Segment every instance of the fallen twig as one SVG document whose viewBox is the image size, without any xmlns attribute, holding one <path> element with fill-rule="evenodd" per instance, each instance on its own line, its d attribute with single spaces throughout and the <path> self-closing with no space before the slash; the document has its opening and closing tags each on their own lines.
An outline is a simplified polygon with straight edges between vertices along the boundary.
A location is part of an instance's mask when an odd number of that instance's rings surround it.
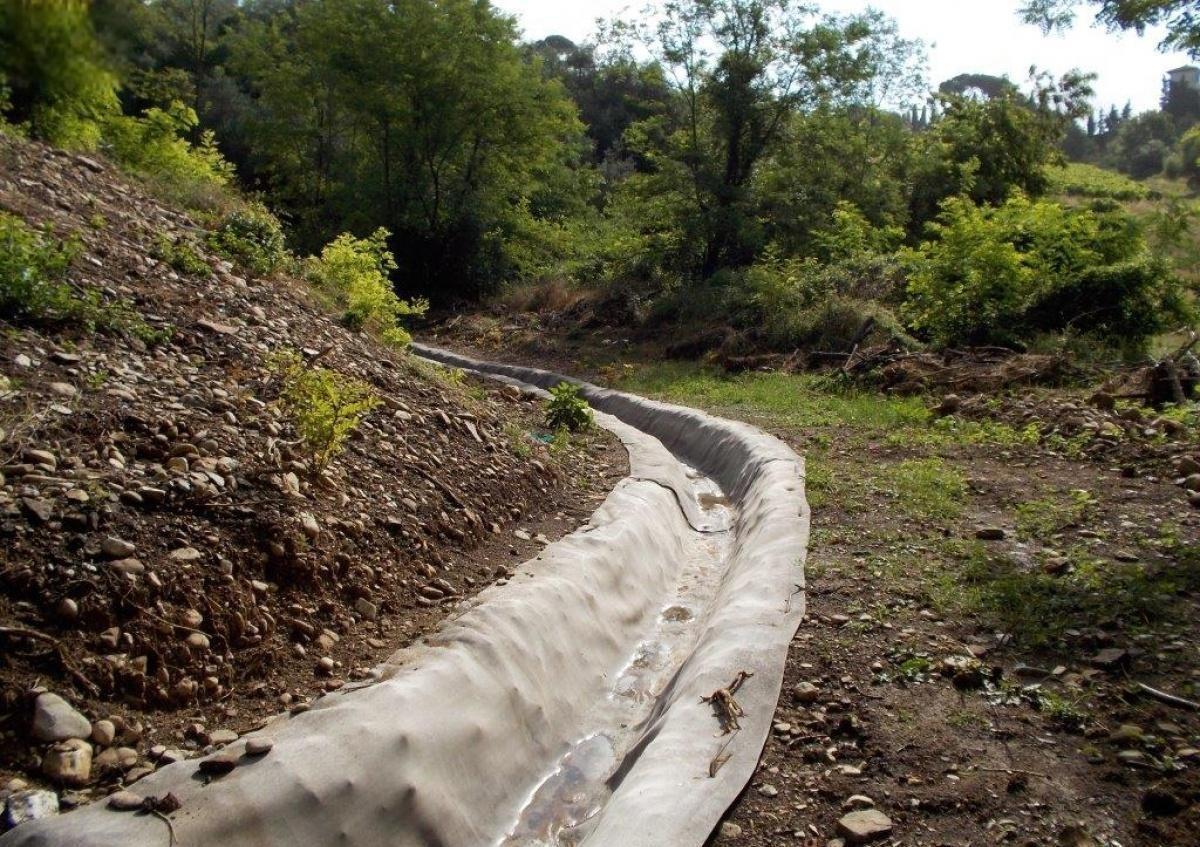
<svg viewBox="0 0 1200 847">
<path fill-rule="evenodd" d="M 1154 688 L 1142 683 L 1137 683 L 1137 686 L 1141 692 L 1167 705 L 1191 711 L 1200 711 L 1200 703 L 1183 698 Z"/>
<path fill-rule="evenodd" d="M 710 763 L 709 768 L 709 777 L 714 778 L 726 762 L 731 758 L 731 754 L 725 752 L 740 730 L 738 727 L 725 742 Z"/>
<path fill-rule="evenodd" d="M 1049 780 L 1053 778 L 1050 775 L 1039 772 L 1020 769 L 1008 768 L 996 768 L 980 767 L 975 770 L 980 772 L 991 773 L 1002 773 L 1008 775 L 1020 775 L 1037 777 Z"/>
<path fill-rule="evenodd" d="M 738 718 L 746 715 L 734 697 L 747 678 L 753 676 L 752 672 L 739 671 L 733 682 L 727 687 L 718 689 L 711 695 L 701 698 L 702 702 L 711 704 L 724 733 L 727 734 L 740 729 Z"/>
</svg>

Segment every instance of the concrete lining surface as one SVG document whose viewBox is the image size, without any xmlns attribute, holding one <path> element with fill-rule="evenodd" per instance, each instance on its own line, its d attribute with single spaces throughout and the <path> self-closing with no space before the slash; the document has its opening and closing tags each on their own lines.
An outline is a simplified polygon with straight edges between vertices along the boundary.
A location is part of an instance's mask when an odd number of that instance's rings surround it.
<svg viewBox="0 0 1200 847">
<path fill-rule="evenodd" d="M 597 705 L 612 701 L 614 683 L 660 623 L 699 538 L 724 531 L 698 506 L 694 484 L 681 460 L 715 481 L 729 499 L 733 522 L 710 593 L 695 616 L 685 651 L 620 739 L 601 801 L 582 819 L 551 832 L 549 843 L 623 846 L 701 845 L 750 778 L 770 728 L 788 647 L 804 612 L 804 562 L 808 531 L 803 461 L 779 441 L 749 426 L 581 383 L 600 424 L 620 436 L 630 453 L 631 476 L 618 484 L 587 524 L 520 567 L 507 584 L 490 586 L 427 640 L 388 659 L 374 684 L 324 696 L 307 713 L 279 717 L 258 734 L 274 738 L 273 752 L 258 760 L 242 759 L 234 772 L 206 784 L 199 776 L 197 759 L 169 765 L 130 787 L 142 797 L 173 792 L 184 804 L 172 817 L 181 847 L 352 845 L 468 847 L 505 843 L 537 788 L 581 741 L 596 734 Z M 0 837 L 1 847 L 167 845 L 167 827 L 155 817 L 114 812 L 100 802 L 69 814 L 28 824 Z M 414 352 L 437 361 L 549 389 L 565 378 L 547 372 L 479 362 L 415 344 Z M 711 708 L 700 698 L 728 684 L 742 670 L 753 674 L 736 696 L 745 713 L 738 733 L 722 736 Z M 239 752 L 249 735 L 227 748 Z"/>
</svg>

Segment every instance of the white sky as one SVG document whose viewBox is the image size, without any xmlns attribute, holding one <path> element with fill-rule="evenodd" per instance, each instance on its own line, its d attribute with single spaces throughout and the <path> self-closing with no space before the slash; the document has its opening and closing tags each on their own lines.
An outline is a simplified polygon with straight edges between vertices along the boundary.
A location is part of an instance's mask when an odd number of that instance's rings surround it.
<svg viewBox="0 0 1200 847">
<path fill-rule="evenodd" d="M 1026 80 L 1030 64 L 1056 75 L 1075 68 L 1097 73 L 1095 104 L 1100 108 L 1132 101 L 1135 111 L 1156 108 L 1165 71 L 1191 62 L 1185 54 L 1163 54 L 1156 49 L 1162 33 L 1150 30 L 1141 38 L 1134 33 L 1115 35 L 1093 26 L 1085 8 L 1075 28 L 1063 35 L 1043 36 L 1038 28 L 1021 23 L 1017 12 L 1019 0 L 819 0 L 820 7 L 829 12 L 855 12 L 874 6 L 898 21 L 902 35 L 926 41 L 931 85 L 961 73 L 972 72 L 1007 75 L 1020 85 Z M 535 39 L 559 33 L 578 42 L 594 35 L 596 17 L 628 16 L 628 10 L 643 8 L 643 0 L 512 0 L 493 0 L 493 5 L 518 17 L 527 39 Z"/>
</svg>

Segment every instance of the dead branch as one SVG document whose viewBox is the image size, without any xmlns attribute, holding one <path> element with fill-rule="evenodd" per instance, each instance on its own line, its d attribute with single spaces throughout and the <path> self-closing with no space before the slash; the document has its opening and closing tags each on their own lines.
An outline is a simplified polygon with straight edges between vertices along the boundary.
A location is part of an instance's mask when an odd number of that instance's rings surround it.
<svg viewBox="0 0 1200 847">
<path fill-rule="evenodd" d="M 745 715 L 734 696 L 747 679 L 754 674 L 744 671 L 739 671 L 733 682 L 728 687 L 717 689 L 711 696 L 701 698 L 702 701 L 711 705 L 724 733 L 728 734 L 740 729 L 738 719 Z"/>
<path fill-rule="evenodd" d="M 1200 703 L 1183 698 L 1154 688 L 1142 683 L 1137 683 L 1137 686 L 1140 691 L 1150 697 L 1166 705 L 1191 711 L 1200 711 Z"/>
</svg>

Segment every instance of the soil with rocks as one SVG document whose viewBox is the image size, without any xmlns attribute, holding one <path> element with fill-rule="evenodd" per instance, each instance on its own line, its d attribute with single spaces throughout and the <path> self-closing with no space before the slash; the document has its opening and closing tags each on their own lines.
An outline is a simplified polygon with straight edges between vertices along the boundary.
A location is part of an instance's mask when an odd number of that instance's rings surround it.
<svg viewBox="0 0 1200 847">
<path fill-rule="evenodd" d="M 541 402 L 514 390 L 466 381 L 342 327 L 316 307 L 303 282 L 281 276 L 253 279 L 208 252 L 196 221 L 149 198 L 103 162 L 0 136 L 0 208 L 83 244 L 68 281 L 135 310 L 154 337 L 0 321 L 0 780 L 9 824 L 106 795 L 179 758 L 202 755 L 262 725 L 271 713 L 305 710 L 315 698 L 372 675 L 378 662 L 426 634 L 480 590 L 582 523 L 629 468 L 618 440 L 599 432 L 558 444 L 544 430 Z M 279 403 L 279 381 L 267 362 L 273 352 L 288 349 L 369 384 L 382 403 L 370 412 L 326 471 L 319 474 Z M 162 238 L 193 243 L 208 270 L 183 274 L 153 257 Z M 61 796 L 25 790 L 50 784 Z"/>
</svg>

